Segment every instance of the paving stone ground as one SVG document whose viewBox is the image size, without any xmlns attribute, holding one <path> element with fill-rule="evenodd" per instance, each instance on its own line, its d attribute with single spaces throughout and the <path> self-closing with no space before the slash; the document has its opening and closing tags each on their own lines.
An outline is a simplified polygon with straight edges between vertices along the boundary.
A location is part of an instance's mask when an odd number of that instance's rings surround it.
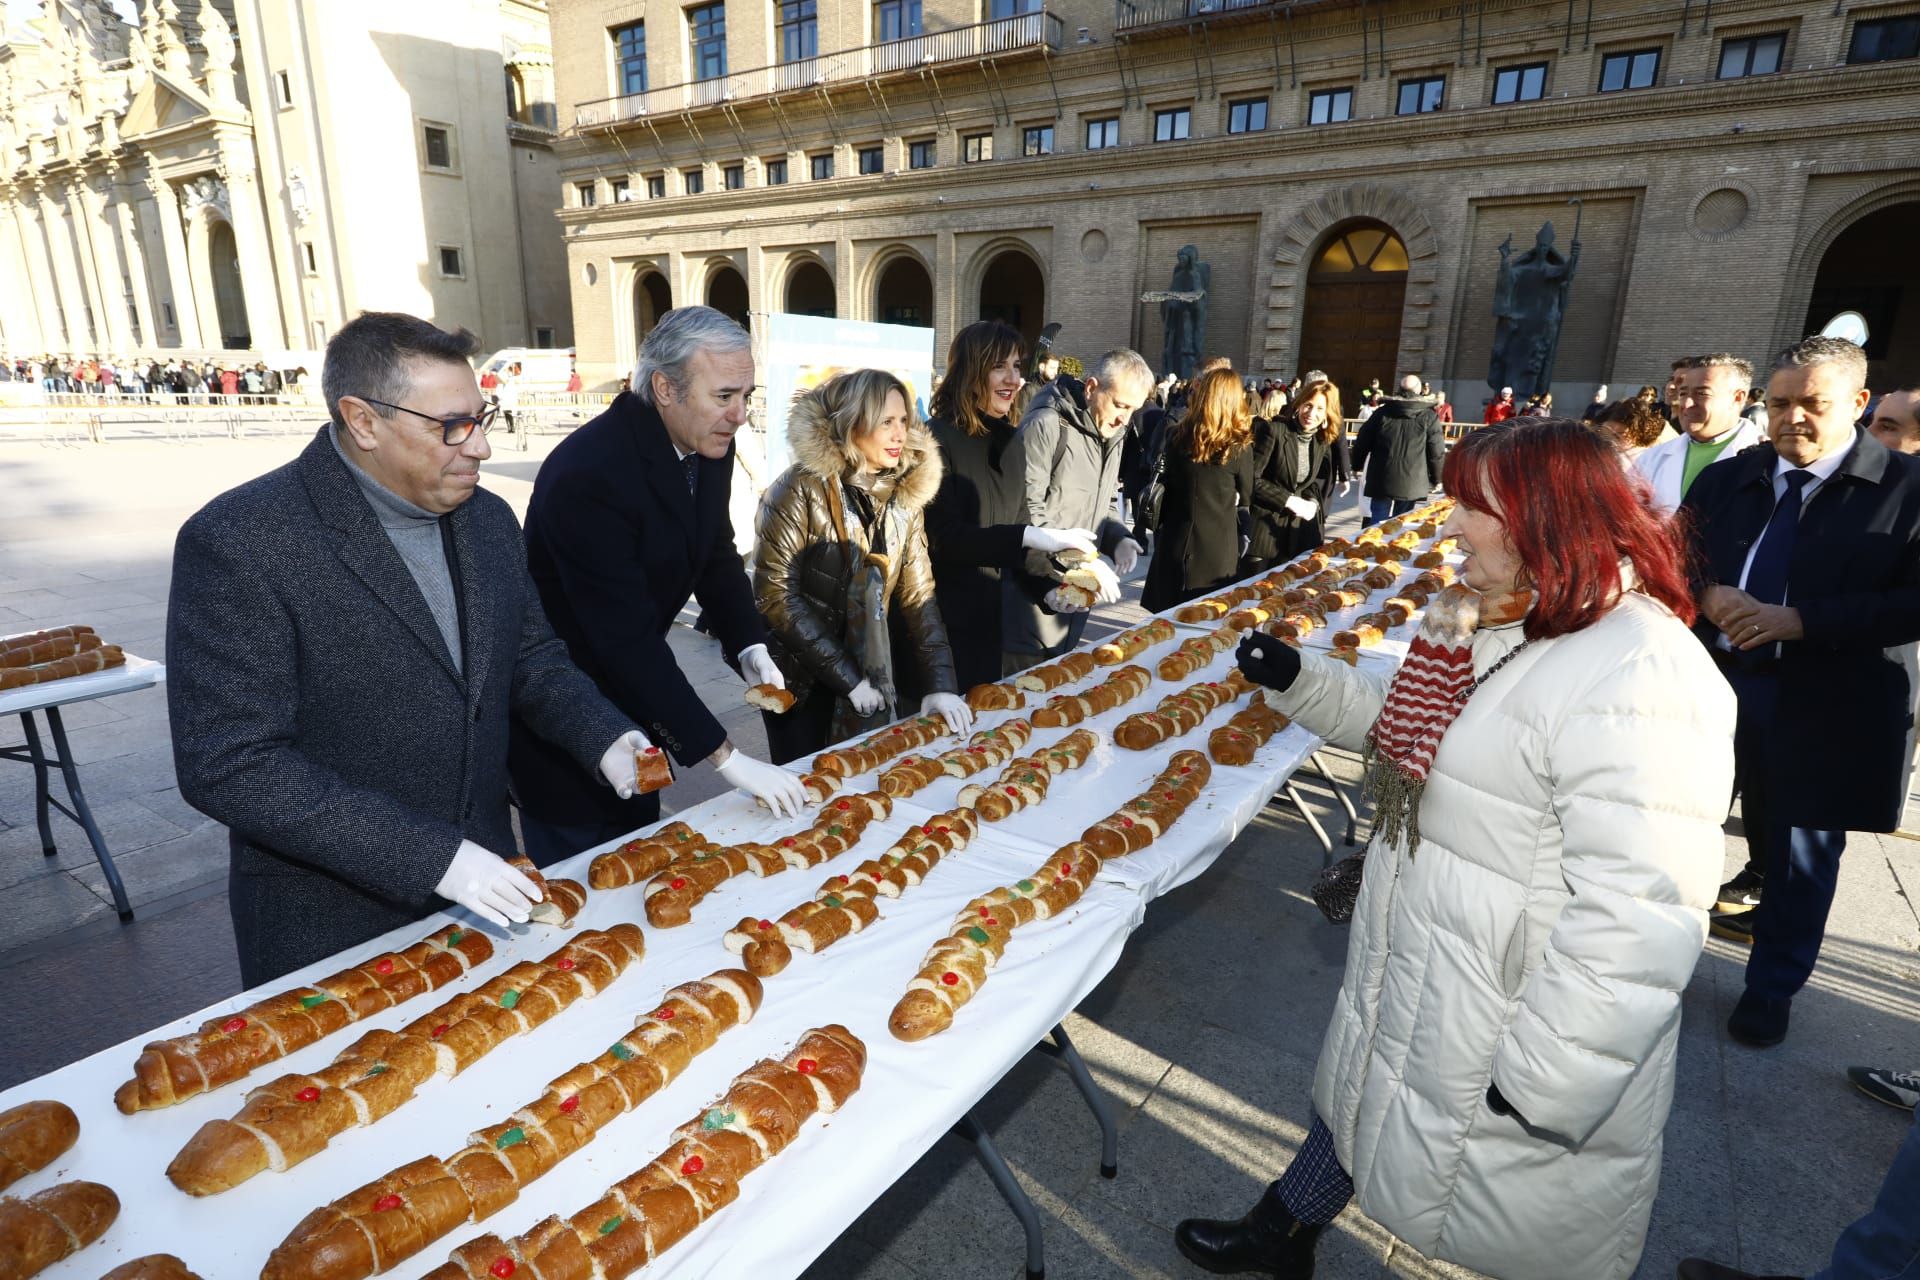
<svg viewBox="0 0 1920 1280">
<path fill-rule="evenodd" d="M 1269 808 L 1205 876 L 1154 903 L 1114 972 L 1065 1024 L 1121 1116 L 1120 1176 L 1098 1177 L 1099 1132 L 1060 1065 L 1036 1055 L 1014 1068 L 977 1111 L 1042 1214 L 1052 1277 L 1198 1277 L 1172 1246 L 1171 1227 L 1193 1213 L 1237 1216 L 1284 1165 L 1310 1124 L 1309 1078 L 1344 960 L 1346 932 L 1323 922 L 1304 893 L 1320 866 L 1320 850 L 1296 815 Z M 1677 1094 L 1642 1278 L 1665 1278 L 1691 1252 L 1763 1272 L 1811 1273 L 1840 1229 L 1869 1204 L 1908 1118 L 1851 1092 L 1842 1073 L 1848 1064 L 1920 1065 L 1920 845 L 1898 837 L 1853 836 L 1821 968 L 1796 1007 L 1790 1041 L 1767 1053 L 1732 1046 L 1721 1029 L 1741 986 L 1742 951 L 1711 941 L 1685 999 Z M 162 689 L 71 708 L 66 717 L 87 790 L 138 912 L 131 926 L 115 921 L 100 872 L 78 827 L 56 816 L 57 856 L 43 859 L 33 819 L 30 771 L 0 765 L 0 985 L 79 1016 L 13 1019 L 0 1061 L 0 1087 L 27 1079 L 238 990 L 225 902 L 225 832 L 182 802 L 174 785 Z M 172 540 L 180 522 L 210 496 L 292 458 L 305 438 L 284 437 L 174 441 L 133 438 L 87 447 L 0 439 L 0 634 L 83 620 L 135 653 L 160 657 Z M 807 1272 L 809 1280 L 1014 1280 L 1023 1273 L 1020 1231 L 963 1142 L 951 1137 L 938 1143 Z M 1352 1210 L 1322 1239 L 1321 1277 L 1458 1277 L 1467 1273 L 1416 1256 Z M 765 740 L 712 642 L 683 626 L 672 644 L 740 744 L 757 752 Z M 521 511 L 550 440 L 535 439 L 530 453 L 497 453 L 484 482 Z M 694 805 L 720 786 L 703 766 L 671 791 L 669 807 Z M 1736 816 L 1726 839 L 1729 871 L 1746 857 Z M 1097 627 L 1121 626 L 1139 611 L 1129 603 L 1101 614 Z M 1324 819 L 1334 808 L 1324 786 L 1302 784 Z M 1358 763 L 1336 758 L 1336 774 L 1354 783 Z M 7 722 L 0 744 L 19 741 L 17 721 Z"/>
</svg>

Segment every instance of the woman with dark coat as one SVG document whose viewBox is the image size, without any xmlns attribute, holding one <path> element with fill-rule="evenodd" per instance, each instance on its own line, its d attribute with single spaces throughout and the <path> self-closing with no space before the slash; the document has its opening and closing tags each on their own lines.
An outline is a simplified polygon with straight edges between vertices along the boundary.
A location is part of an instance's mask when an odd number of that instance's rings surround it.
<svg viewBox="0 0 1920 1280">
<path fill-rule="evenodd" d="M 940 613 L 946 621 L 960 691 L 1002 678 L 1002 572 L 1021 566 L 1025 550 L 1098 552 L 1093 533 L 1086 530 L 1049 530 L 1027 525 L 1025 473 L 1019 449 L 1010 449 L 1019 422 L 1012 416 L 1022 384 L 1023 340 L 1017 331 L 999 321 L 981 321 L 961 329 L 950 345 L 945 376 L 932 398 L 927 427 L 936 445 L 942 469 L 939 490 L 925 511 L 925 526 Z"/>
<path fill-rule="evenodd" d="M 1250 506 L 1252 521 L 1248 553 L 1240 568 L 1241 576 L 1249 576 L 1317 547 L 1322 540 L 1328 500 L 1335 482 L 1344 483 L 1344 424 L 1337 387 L 1318 372 L 1309 374 L 1288 409 L 1255 423 L 1254 455 L 1255 481 Z"/>
<path fill-rule="evenodd" d="M 1216 369 L 1196 378 L 1185 417 L 1167 432 L 1163 466 L 1164 492 L 1156 531 L 1155 550 L 1143 590 L 1142 606 L 1156 612 L 1208 593 L 1238 578 L 1242 530 L 1255 480 L 1251 414 L 1238 376 L 1230 369 Z"/>
<path fill-rule="evenodd" d="M 772 635 L 769 649 L 797 703 L 782 714 L 763 710 L 772 762 L 784 764 L 854 734 L 874 730 L 902 715 L 895 683 L 888 619 L 900 616 L 925 695 L 919 710 L 943 716 L 956 733 L 971 725 L 971 714 L 956 692 L 952 655 L 934 592 L 923 524 L 924 509 L 941 484 L 941 461 L 903 383 L 881 370 L 847 372 L 796 398 L 788 418 L 788 435 L 796 460 L 760 500 L 754 587 L 756 603 Z"/>
</svg>

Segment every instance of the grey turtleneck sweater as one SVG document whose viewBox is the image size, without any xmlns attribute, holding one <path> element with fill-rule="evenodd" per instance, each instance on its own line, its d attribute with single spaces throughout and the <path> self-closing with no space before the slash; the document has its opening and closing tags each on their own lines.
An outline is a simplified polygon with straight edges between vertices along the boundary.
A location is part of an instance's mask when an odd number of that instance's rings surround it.
<svg viewBox="0 0 1920 1280">
<path fill-rule="evenodd" d="M 337 427 L 330 434 L 333 445 L 369 503 L 380 524 L 419 589 L 441 633 L 456 672 L 463 672 L 462 647 L 456 596 L 438 515 L 414 504 L 386 488 L 351 460 L 339 439 Z"/>
</svg>

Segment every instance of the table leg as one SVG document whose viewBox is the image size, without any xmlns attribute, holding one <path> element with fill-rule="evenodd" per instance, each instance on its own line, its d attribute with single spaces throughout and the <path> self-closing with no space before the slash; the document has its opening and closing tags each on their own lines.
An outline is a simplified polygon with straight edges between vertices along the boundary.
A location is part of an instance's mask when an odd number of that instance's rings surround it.
<svg viewBox="0 0 1920 1280">
<path fill-rule="evenodd" d="M 1332 776 L 1320 752 L 1310 753 L 1309 760 L 1315 770 L 1323 779 L 1347 815 L 1347 826 L 1344 843 L 1350 847 L 1355 845 L 1358 816 L 1354 805 L 1341 786 Z"/>
<path fill-rule="evenodd" d="M 1112 1179 L 1117 1177 L 1117 1127 L 1106 1099 L 1063 1027 L 1058 1025 L 1051 1031 L 1051 1040 L 1042 1040 L 1035 1049 L 1063 1062 L 1066 1066 L 1073 1081 L 1100 1125 L 1102 1132 L 1102 1157 L 1100 1173 L 1103 1178 Z"/>
<path fill-rule="evenodd" d="M 123 922 L 132 921 L 133 913 L 120 877 L 111 855 L 92 815 L 80 783 L 58 707 L 49 707 L 45 711 L 57 753 L 57 761 L 74 807 L 71 815 L 84 829 L 108 882 L 119 918 Z"/>
<path fill-rule="evenodd" d="M 970 1110 L 955 1124 L 953 1132 L 972 1145 L 977 1158 L 1008 1205 L 1020 1221 L 1026 1236 L 1026 1280 L 1044 1280 L 1044 1250 L 1041 1224 L 1037 1210 L 998 1151 L 990 1137 Z"/>
<path fill-rule="evenodd" d="M 27 747 L 35 776 L 36 798 L 36 818 L 42 842 L 44 856 L 51 857 L 58 853 L 51 829 L 49 810 L 49 779 L 48 768 L 31 711 L 20 714 L 26 738 Z"/>
<path fill-rule="evenodd" d="M 1332 864 L 1333 846 L 1331 839 L 1293 782 L 1289 780 L 1282 785 L 1282 793 L 1293 805 L 1323 848 L 1323 868 Z M 1276 796 L 1270 803 L 1277 803 L 1280 796 Z"/>
</svg>

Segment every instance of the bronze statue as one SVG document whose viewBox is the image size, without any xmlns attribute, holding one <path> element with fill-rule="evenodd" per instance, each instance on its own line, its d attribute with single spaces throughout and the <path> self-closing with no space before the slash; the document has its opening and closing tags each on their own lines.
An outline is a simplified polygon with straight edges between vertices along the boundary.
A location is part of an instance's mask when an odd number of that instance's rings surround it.
<svg viewBox="0 0 1920 1280">
<path fill-rule="evenodd" d="M 1169 372 L 1183 380 L 1191 377 L 1200 359 L 1205 336 L 1211 266 L 1199 260 L 1196 246 L 1188 245 L 1178 250 L 1176 267 L 1168 288 L 1159 299 L 1165 332 L 1162 373 Z"/>
<path fill-rule="evenodd" d="M 1501 259 L 1493 303 L 1496 324 L 1487 382 L 1494 389 L 1511 386 L 1517 400 L 1546 392 L 1551 388 L 1555 360 L 1570 287 L 1580 257 L 1579 200 L 1575 199 L 1576 225 L 1567 255 L 1554 249 L 1555 232 L 1551 220 L 1541 225 L 1533 248 L 1513 257 L 1510 234 L 1498 249 Z"/>
</svg>

